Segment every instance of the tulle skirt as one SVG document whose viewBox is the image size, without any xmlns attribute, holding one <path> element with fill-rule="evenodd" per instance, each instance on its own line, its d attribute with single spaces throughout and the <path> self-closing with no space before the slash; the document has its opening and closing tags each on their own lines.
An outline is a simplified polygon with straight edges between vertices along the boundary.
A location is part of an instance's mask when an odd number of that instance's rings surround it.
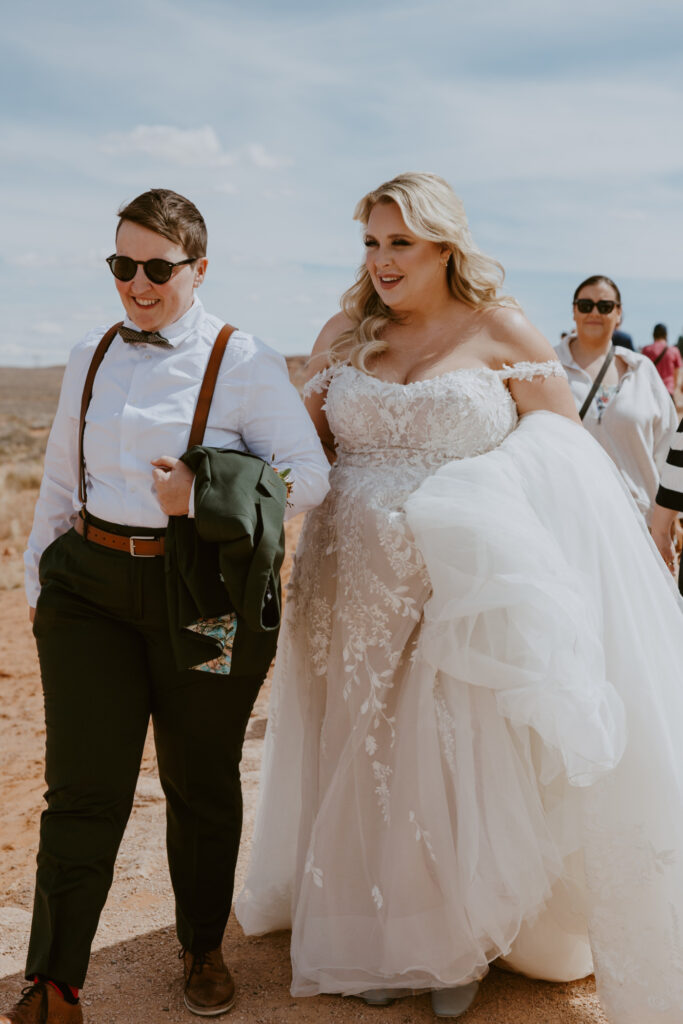
<svg viewBox="0 0 683 1024">
<path fill-rule="evenodd" d="M 237 906 L 238 919 L 249 933 L 292 927 L 293 994 L 354 993 L 375 987 L 435 988 L 456 985 L 480 976 L 501 954 L 528 974 L 562 981 L 589 971 L 591 951 L 601 999 L 611 1020 L 620 1024 L 679 1023 L 683 1017 L 683 681 L 683 618 L 677 594 L 613 465 L 585 431 L 553 413 L 530 413 L 494 452 L 444 465 L 425 479 L 404 501 L 405 521 L 421 556 L 429 583 L 418 616 L 403 616 L 402 652 L 369 688 L 350 684 L 344 672 L 344 623 L 334 624 L 325 673 L 313 671 L 309 646 L 301 640 L 307 595 L 294 595 L 280 647 L 263 769 L 262 791 L 248 879 Z M 299 557 L 316 559 L 320 578 L 343 601 L 342 565 L 329 563 L 333 546 L 317 529 Z"/>
</svg>

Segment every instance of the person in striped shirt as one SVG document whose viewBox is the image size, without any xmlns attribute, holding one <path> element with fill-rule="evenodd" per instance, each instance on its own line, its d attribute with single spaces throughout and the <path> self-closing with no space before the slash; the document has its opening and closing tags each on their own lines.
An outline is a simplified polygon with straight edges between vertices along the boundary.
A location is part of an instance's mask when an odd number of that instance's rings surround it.
<svg viewBox="0 0 683 1024">
<path fill-rule="evenodd" d="M 674 437 L 663 468 L 651 520 L 651 535 L 671 574 L 676 574 L 677 555 L 673 529 L 676 520 L 683 511 L 683 419 Z M 683 595 L 683 582 L 678 572 L 679 589 Z"/>
</svg>

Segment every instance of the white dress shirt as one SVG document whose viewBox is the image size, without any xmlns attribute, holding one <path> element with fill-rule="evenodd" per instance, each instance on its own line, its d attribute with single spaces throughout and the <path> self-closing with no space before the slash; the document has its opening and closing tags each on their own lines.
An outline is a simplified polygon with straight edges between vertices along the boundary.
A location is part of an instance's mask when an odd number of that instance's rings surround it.
<svg viewBox="0 0 683 1024">
<path fill-rule="evenodd" d="M 116 335 L 96 375 L 84 436 L 88 511 L 98 518 L 114 523 L 153 529 L 166 527 L 168 520 L 154 493 L 151 460 L 166 455 L 178 457 L 185 451 L 200 386 L 210 352 L 223 320 L 207 314 L 196 295 L 192 306 L 179 320 L 160 331 L 172 347 L 126 343 Z M 327 493 L 329 465 L 310 417 L 288 377 L 285 359 L 253 335 L 236 330 L 230 339 L 222 361 L 204 437 L 205 445 L 252 452 L 281 471 L 290 467 L 292 484 L 287 518 L 318 505 Z M 30 606 L 35 606 L 39 591 L 38 562 L 45 548 L 72 525 L 78 510 L 78 430 L 83 384 L 94 350 L 109 325 L 92 330 L 70 351 L 58 405 L 47 447 L 43 479 L 25 557 L 26 590 Z M 126 318 L 125 325 L 136 329 L 136 325 Z"/>
<path fill-rule="evenodd" d="M 600 415 L 595 397 L 583 421 L 584 426 L 608 453 L 618 468 L 638 507 L 648 523 L 657 491 L 660 477 L 678 422 L 676 411 L 670 396 L 651 360 L 641 354 L 619 347 L 615 355 L 626 363 L 627 368 L 621 377 L 617 389 Z M 557 347 L 557 354 L 568 375 L 569 383 L 579 410 L 593 385 L 590 375 L 574 361 L 569 344 L 565 338 Z"/>
</svg>

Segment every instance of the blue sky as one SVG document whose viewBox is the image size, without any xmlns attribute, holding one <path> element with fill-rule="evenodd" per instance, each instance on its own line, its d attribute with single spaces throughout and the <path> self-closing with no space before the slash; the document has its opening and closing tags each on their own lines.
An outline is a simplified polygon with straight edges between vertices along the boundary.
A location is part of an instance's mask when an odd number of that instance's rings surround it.
<svg viewBox="0 0 683 1024">
<path fill-rule="evenodd" d="M 152 186 L 172 187 L 194 199 L 208 222 L 210 268 L 201 295 L 209 310 L 265 338 L 285 353 L 305 353 L 351 280 L 361 256 L 358 225 L 350 219 L 356 200 L 376 184 L 404 170 L 431 170 L 447 178 L 464 200 L 474 238 L 507 269 L 507 287 L 552 341 L 570 324 L 571 295 L 578 281 L 597 271 L 616 278 L 623 292 L 626 328 L 644 345 L 656 320 L 665 321 L 673 338 L 683 329 L 683 8 L 679 0 L 609 3 L 481 0 L 300 2 L 209 0 L 122 0 L 116 3 L 26 1 L 4 9 L 0 51 L 0 302 L 0 365 L 58 364 L 88 327 L 117 319 L 120 307 L 104 257 L 114 250 L 115 211 L 121 202 Z"/>
</svg>

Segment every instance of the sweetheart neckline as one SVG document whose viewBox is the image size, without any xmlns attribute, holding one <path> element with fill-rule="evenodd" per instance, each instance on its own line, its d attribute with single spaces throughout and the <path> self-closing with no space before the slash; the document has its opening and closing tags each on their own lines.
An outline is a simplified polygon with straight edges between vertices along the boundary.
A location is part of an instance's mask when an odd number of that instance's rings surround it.
<svg viewBox="0 0 683 1024">
<path fill-rule="evenodd" d="M 494 369 L 486 366 L 474 367 L 466 367 L 456 368 L 434 376 L 405 382 L 387 380 L 368 373 L 349 363 L 342 363 L 339 368 L 350 369 L 364 377 L 383 385 L 406 388 L 429 383 L 462 373 L 480 373 L 482 372 L 492 374 L 498 379 L 500 374 L 511 368 L 510 366 L 505 366 L 499 370 Z"/>
<path fill-rule="evenodd" d="M 375 382 L 382 388 L 403 390 L 424 388 L 433 382 L 455 377 L 466 374 L 473 375 L 484 375 L 497 380 L 504 386 L 506 381 L 513 379 L 531 380 L 535 377 L 566 376 L 566 372 L 558 359 L 540 361 L 519 361 L 513 364 L 504 364 L 499 370 L 488 366 L 470 367 L 459 367 L 431 377 L 405 382 L 386 380 L 368 373 L 348 362 L 338 362 L 321 369 L 306 382 L 303 390 L 306 397 L 316 391 L 322 393 L 337 373 L 345 369 L 350 369 L 360 376 Z"/>
</svg>

